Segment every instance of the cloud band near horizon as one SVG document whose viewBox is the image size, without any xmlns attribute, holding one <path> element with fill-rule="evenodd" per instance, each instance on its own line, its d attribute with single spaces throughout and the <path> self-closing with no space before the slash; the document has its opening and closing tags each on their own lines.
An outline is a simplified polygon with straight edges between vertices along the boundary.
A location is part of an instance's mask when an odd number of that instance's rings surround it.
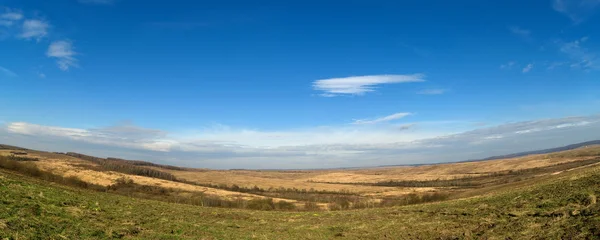
<svg viewBox="0 0 600 240">
<path fill-rule="evenodd" d="M 467 129 L 461 132 L 449 132 L 437 130 L 419 123 L 410 123 L 410 128 L 415 130 L 406 131 L 405 124 L 396 126 L 351 125 L 300 130 L 274 131 L 240 130 L 204 130 L 189 136 L 180 135 L 160 130 L 143 128 L 130 124 L 124 124 L 102 128 L 86 129 L 46 126 L 20 122 L 8 123 L 0 129 L 0 141 L 5 144 L 12 144 L 37 149 L 52 151 L 74 151 L 104 157 L 108 156 L 147 160 L 156 162 L 195 167 L 228 168 L 235 161 L 242 161 L 241 168 L 307 168 L 373 166 L 395 164 L 427 163 L 471 159 L 558 146 L 600 138 L 600 115 L 586 116 L 537 120 L 503 124 L 491 127 Z"/>
</svg>

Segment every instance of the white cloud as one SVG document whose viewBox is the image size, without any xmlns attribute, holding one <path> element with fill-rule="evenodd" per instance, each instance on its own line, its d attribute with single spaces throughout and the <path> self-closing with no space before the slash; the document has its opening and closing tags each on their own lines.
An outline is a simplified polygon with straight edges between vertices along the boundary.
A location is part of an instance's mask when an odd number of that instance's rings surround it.
<svg viewBox="0 0 600 240">
<path fill-rule="evenodd" d="M 445 89 L 423 89 L 425 90 L 418 91 L 417 94 L 428 95 L 436 95 L 443 94 L 448 91 Z"/>
<path fill-rule="evenodd" d="M 516 63 L 513 61 L 511 61 L 505 64 L 500 65 L 500 69 L 511 69 Z"/>
<path fill-rule="evenodd" d="M 0 67 L 0 72 L 1 72 L 5 75 L 9 77 L 17 77 L 18 75 L 12 71 L 8 69 L 1 66 Z"/>
<path fill-rule="evenodd" d="M 554 124 L 537 126 L 529 128 L 522 129 L 514 132 L 516 134 L 528 134 L 543 131 L 545 131 L 557 129 L 574 127 L 583 126 L 594 123 L 586 120 L 579 120 L 581 121 L 565 122 L 559 122 Z"/>
<path fill-rule="evenodd" d="M 87 130 L 71 128 L 56 127 L 39 125 L 22 122 L 14 122 L 16 123 L 11 123 L 7 126 L 7 130 L 11 132 L 29 135 L 52 135 L 62 137 L 83 137 L 91 135 Z"/>
<path fill-rule="evenodd" d="M 114 0 L 78 0 L 80 3 L 87 4 L 107 5 L 115 3 L 114 2 Z"/>
<path fill-rule="evenodd" d="M 446 127 L 451 123 L 445 122 L 434 125 L 422 123 L 405 124 L 400 126 L 392 125 L 348 125 L 333 127 L 322 127 L 296 130 L 268 131 L 237 129 L 225 126 L 219 126 L 199 131 L 186 131 L 181 134 L 175 134 L 153 129 L 142 128 L 126 123 L 110 127 L 84 129 L 38 125 L 24 122 L 7 123 L 4 128 L 0 127 L 0 138 L 5 137 L 4 143 L 52 151 L 74 151 L 96 155 L 141 159 L 188 166 L 222 168 L 302 168 L 368 166 L 392 164 L 427 163 L 482 158 L 500 154 L 553 147 L 600 138 L 600 116 L 587 116 L 539 120 L 511 123 L 469 130 L 458 130 L 460 125 L 451 125 L 452 131 L 442 131 L 438 127 Z M 416 125 L 420 126 L 409 131 L 404 131 Z M 169 162 L 164 162 L 165 159 L 176 159 Z"/>
<path fill-rule="evenodd" d="M 9 27 L 13 25 L 18 21 L 22 19 L 23 17 L 22 13 L 18 10 L 6 8 L 4 8 L 4 9 L 0 14 L 0 26 Z"/>
<path fill-rule="evenodd" d="M 0 8 L 0 26 L 10 27 L 12 28 L 6 30 L 0 29 L 0 37 L 15 37 L 19 39 L 29 40 L 34 39 L 40 42 L 41 40 L 49 35 L 50 25 L 46 20 L 26 18 L 20 10 L 5 8 L 4 9 Z M 66 71 L 72 67 L 77 67 L 78 60 L 74 56 L 78 54 L 74 50 L 72 42 L 69 40 L 62 40 L 60 41 L 55 41 L 50 44 L 46 53 L 46 56 L 56 59 L 58 66 L 61 70 Z M 37 75 L 41 78 L 45 78 L 45 74 L 41 73 Z M 7 75 L 15 75 L 9 73 L 9 71 L 2 70 Z"/>
<path fill-rule="evenodd" d="M 552 70 L 556 68 L 560 67 L 566 64 L 565 62 L 552 62 L 550 63 L 549 63 L 547 68 L 548 70 Z"/>
<path fill-rule="evenodd" d="M 352 123 L 355 124 L 374 124 L 378 123 L 387 122 L 399 119 L 412 115 L 412 113 L 402 112 L 398 113 L 395 113 L 391 115 L 386 116 L 374 119 L 367 120 L 367 119 L 360 120 L 356 120 Z"/>
<path fill-rule="evenodd" d="M 552 6 L 554 10 L 567 16 L 576 24 L 578 24 L 584 21 L 592 15 L 594 14 L 596 7 L 600 4 L 600 0 L 552 0 Z"/>
<path fill-rule="evenodd" d="M 15 122 L 7 125 L 6 129 L 8 132 L 33 136 L 46 137 L 55 137 L 84 142 L 103 145 L 124 147 L 128 148 L 149 150 L 156 151 L 169 151 L 172 141 L 161 138 L 164 137 L 163 132 L 158 130 L 146 129 L 128 125 L 120 125 L 106 128 L 92 129 L 64 128 L 66 127 L 46 126 L 22 122 Z"/>
<path fill-rule="evenodd" d="M 174 151 L 205 152 L 223 151 L 232 152 L 279 151 L 292 149 L 303 148 L 309 146 L 325 146 L 329 149 L 336 149 L 343 145 L 364 145 L 391 144 L 398 142 L 406 142 L 424 138 L 428 136 L 434 136 L 427 133 L 403 134 L 395 134 L 387 128 L 369 128 L 349 126 L 341 127 L 324 127 L 300 130 L 274 131 L 263 131 L 222 127 L 207 129 L 198 132 L 186 131 L 185 135 L 170 135 L 161 130 L 141 128 L 130 124 L 124 124 L 103 128 L 82 129 L 40 125 L 22 122 L 8 123 L 7 128 L 8 132 L 36 136 L 56 137 L 96 144 L 157 151 Z"/>
<path fill-rule="evenodd" d="M 493 135 L 489 136 L 482 138 L 488 140 L 493 139 L 500 139 L 504 137 L 503 135 Z"/>
<path fill-rule="evenodd" d="M 523 68 L 522 71 L 523 73 L 527 73 L 535 66 L 531 63 L 527 64 L 529 65 L 525 65 L 527 66 Z"/>
<path fill-rule="evenodd" d="M 571 68 L 576 69 L 589 70 L 598 68 L 597 63 L 597 58 L 596 54 L 592 53 L 587 49 L 581 46 L 581 44 L 587 41 L 589 37 L 583 37 L 583 38 L 569 42 L 556 41 L 559 46 L 559 51 L 565 54 L 571 58 L 574 62 L 571 63 Z"/>
<path fill-rule="evenodd" d="M 592 123 L 593 122 L 585 121 L 581 121 L 577 122 L 565 123 L 550 127 L 549 129 L 553 129 L 566 128 L 571 127 L 584 126 Z"/>
<path fill-rule="evenodd" d="M 375 86 L 383 84 L 419 82 L 423 82 L 425 76 L 422 74 L 413 74 L 411 75 L 381 75 L 359 76 L 340 78 L 323 79 L 314 81 L 313 84 L 313 88 L 318 91 L 324 91 L 323 96 L 346 95 L 361 95 L 365 93 L 374 91 Z"/>
<path fill-rule="evenodd" d="M 29 39 L 35 39 L 39 40 L 44 37 L 47 36 L 50 25 L 46 22 L 41 20 L 33 20 L 29 19 L 24 21 L 22 27 L 22 32 L 19 36 L 20 38 Z"/>
<path fill-rule="evenodd" d="M 324 94 L 320 94 L 319 96 L 324 97 L 335 97 L 339 95 L 327 93 L 322 93 Z"/>
<path fill-rule="evenodd" d="M 61 70 L 66 71 L 71 67 L 77 67 L 77 60 L 74 56 L 78 54 L 73 50 L 72 42 L 68 40 L 62 40 L 60 41 L 56 41 L 51 44 L 48 49 L 46 54 L 48 57 L 57 58 L 57 64 Z"/>
<path fill-rule="evenodd" d="M 8 12 L 0 15 L 0 18 L 3 19 L 15 21 L 19 20 L 23 18 L 23 15 L 21 13 L 17 12 Z"/>
</svg>

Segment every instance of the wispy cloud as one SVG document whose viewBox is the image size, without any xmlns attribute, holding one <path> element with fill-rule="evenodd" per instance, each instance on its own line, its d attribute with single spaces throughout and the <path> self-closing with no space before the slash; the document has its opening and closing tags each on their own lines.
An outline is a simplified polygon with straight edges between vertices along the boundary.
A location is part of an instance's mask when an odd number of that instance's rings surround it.
<svg viewBox="0 0 600 240">
<path fill-rule="evenodd" d="M 17 9 L 3 8 L 0 7 L 0 27 L 6 27 L 5 31 L 0 30 L 0 35 L 5 34 L 1 37 L 14 37 L 23 40 L 35 40 L 39 43 L 43 39 L 47 38 L 51 41 L 53 40 L 50 31 L 52 27 L 48 21 L 37 18 L 31 18 L 24 15 L 21 10 Z M 64 71 L 77 66 L 78 61 L 75 57 L 78 53 L 74 51 L 73 43 L 69 40 L 52 41 L 46 52 L 46 56 L 56 59 L 59 68 Z M 38 75 L 41 78 L 45 78 L 45 74 L 42 73 Z M 104 2 L 100 0 L 94 1 L 90 1 L 99 3 Z"/>
<path fill-rule="evenodd" d="M 565 62 L 552 62 L 548 64 L 547 68 L 548 70 L 552 70 L 556 68 L 560 67 L 566 64 Z"/>
<path fill-rule="evenodd" d="M 412 113 L 404 112 L 399 112 L 401 113 L 396 113 L 386 116 L 378 118 L 372 119 L 366 119 L 356 120 L 352 123 L 355 124 L 375 124 L 385 122 L 387 122 L 399 119 L 412 115 Z"/>
<path fill-rule="evenodd" d="M 0 15 L 0 18 L 8 20 L 16 21 L 22 19 L 23 17 L 23 16 L 20 12 L 16 12 L 16 11 L 14 12 L 7 12 Z"/>
<path fill-rule="evenodd" d="M 359 76 L 340 78 L 323 79 L 314 81 L 312 86 L 315 90 L 324 92 L 322 96 L 351 95 L 361 95 L 365 93 L 375 91 L 375 86 L 383 84 L 419 82 L 424 82 L 426 77 L 422 74 L 414 74 L 410 75 L 381 75 Z"/>
<path fill-rule="evenodd" d="M 0 26 L 8 27 L 14 25 L 15 23 L 23 18 L 21 11 L 15 9 L 3 8 L 5 9 L 0 8 Z"/>
<path fill-rule="evenodd" d="M 22 29 L 22 33 L 18 36 L 21 38 L 26 39 L 35 39 L 39 41 L 43 37 L 47 36 L 50 25 L 46 22 L 42 20 L 30 19 L 23 21 Z"/>
<path fill-rule="evenodd" d="M 400 125 L 346 125 L 342 127 L 323 127 L 299 130 L 264 131 L 221 127 L 199 131 L 185 131 L 185 136 L 154 129 L 142 128 L 129 123 L 124 123 L 109 127 L 85 129 L 39 125 L 25 122 L 14 122 L 0 125 L 0 138 L 4 137 L 6 144 L 20 145 L 26 147 L 56 151 L 75 151 L 94 155 L 142 159 L 161 162 L 168 158 L 170 164 L 200 167 L 227 168 L 299 168 L 366 166 L 393 164 L 428 163 L 474 159 L 535 149 L 539 149 L 598 139 L 600 130 L 600 115 L 592 116 L 546 119 L 503 124 L 487 127 L 473 128 L 452 132 L 432 130 L 430 124 L 415 123 Z M 450 123 L 440 123 L 446 128 Z"/>
<path fill-rule="evenodd" d="M 531 127 L 527 129 L 520 130 L 513 132 L 516 134 L 525 134 L 543 131 L 551 130 L 555 129 L 568 128 L 574 127 L 583 126 L 590 124 L 594 123 L 593 122 L 582 120 L 583 121 L 571 122 L 557 123 L 557 124 L 546 126 L 543 125 L 539 126 Z"/>
<path fill-rule="evenodd" d="M 175 151 L 180 150 L 196 152 L 215 151 L 232 151 L 236 152 L 249 151 L 262 151 L 271 149 L 282 148 L 290 149 L 305 146 L 315 145 L 330 146 L 329 148 L 336 148 L 333 146 L 346 144 L 353 145 L 386 144 L 401 141 L 409 141 L 434 136 L 427 133 L 404 134 L 402 135 L 394 134 L 388 129 L 374 129 L 364 126 L 347 125 L 342 127 L 321 127 L 298 130 L 264 131 L 245 129 L 235 129 L 228 126 L 204 129 L 198 132 L 194 131 L 186 131 L 185 135 L 170 134 L 164 131 L 139 127 L 129 123 L 123 123 L 108 127 L 84 129 L 42 125 L 23 122 L 14 122 L 6 125 L 6 130 L 12 133 L 41 137 L 55 137 L 97 144 L 155 151 Z"/>
<path fill-rule="evenodd" d="M 425 89 L 417 92 L 417 94 L 428 95 L 438 95 L 443 94 L 448 91 L 446 90 L 448 89 Z"/>
<path fill-rule="evenodd" d="M 571 68 L 587 70 L 594 69 L 598 68 L 597 63 L 597 56 L 593 53 L 580 45 L 588 40 L 587 36 L 582 38 L 571 42 L 567 42 L 557 41 L 559 47 L 559 51 L 567 55 L 574 61 L 571 65 Z"/>
<path fill-rule="evenodd" d="M 78 66 L 77 63 L 78 60 L 74 56 L 78 54 L 75 52 L 71 41 L 67 40 L 62 40 L 60 41 L 56 41 L 51 44 L 48 49 L 46 55 L 49 57 L 57 59 L 57 63 L 60 69 L 64 71 L 70 70 L 69 68 Z"/>
<path fill-rule="evenodd" d="M 526 65 L 522 70 L 523 73 L 527 73 L 531 71 L 533 69 L 534 65 L 531 63 L 530 63 Z"/>
<path fill-rule="evenodd" d="M 114 3 L 116 1 L 112 0 L 77 0 L 81 3 L 86 4 L 104 5 L 109 5 Z"/>
<path fill-rule="evenodd" d="M 565 15 L 571 19 L 573 23 L 578 24 L 588 19 L 592 15 L 593 15 L 597 6 L 600 5 L 600 0 L 552 0 L 552 6 L 554 10 Z"/>
<path fill-rule="evenodd" d="M 12 71 L 8 69 L 1 66 L 0 67 L 0 72 L 1 72 L 5 75 L 9 77 L 17 77 L 18 75 Z"/>
<path fill-rule="evenodd" d="M 512 26 L 508 29 L 514 34 L 525 40 L 530 41 L 532 40 L 531 35 L 531 31 L 517 26 Z"/>
<path fill-rule="evenodd" d="M 168 151 L 170 146 L 168 140 L 164 140 L 165 133 L 159 130 L 141 128 L 133 125 L 118 125 L 105 128 L 91 129 L 70 128 L 40 125 L 23 122 L 15 122 L 7 125 L 6 129 L 10 132 L 27 135 L 45 137 L 56 137 L 96 144 L 109 145 L 138 149 L 142 149 L 156 151 Z"/>
<path fill-rule="evenodd" d="M 516 63 L 513 61 L 511 61 L 505 64 L 500 65 L 500 69 L 511 69 Z"/>
</svg>

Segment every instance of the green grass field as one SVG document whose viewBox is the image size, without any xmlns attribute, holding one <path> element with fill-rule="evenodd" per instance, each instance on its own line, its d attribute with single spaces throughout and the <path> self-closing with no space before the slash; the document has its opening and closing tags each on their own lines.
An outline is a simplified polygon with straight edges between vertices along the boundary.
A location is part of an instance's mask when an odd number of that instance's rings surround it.
<svg viewBox="0 0 600 240">
<path fill-rule="evenodd" d="M 236 209 L 210 208 L 125 197 L 113 194 L 72 188 L 50 183 L 0 170 L 0 239 L 100 239 L 121 238 L 146 239 L 372 239 L 600 239 L 600 206 L 596 202 L 596 196 L 600 196 L 600 167 L 592 166 L 555 175 L 535 182 L 522 182 L 517 185 L 507 185 L 502 188 L 497 187 L 483 196 L 443 202 L 400 207 L 326 212 L 294 212 L 256 211 Z"/>
</svg>

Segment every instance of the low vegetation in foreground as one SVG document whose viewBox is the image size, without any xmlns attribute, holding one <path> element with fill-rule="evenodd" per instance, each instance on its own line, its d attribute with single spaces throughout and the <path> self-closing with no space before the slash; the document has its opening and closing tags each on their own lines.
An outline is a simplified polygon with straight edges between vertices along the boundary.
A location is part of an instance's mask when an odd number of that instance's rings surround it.
<svg viewBox="0 0 600 240">
<path fill-rule="evenodd" d="M 410 206 L 343 211 L 315 212 L 289 212 L 261 211 L 211 208 L 149 200 L 74 188 L 39 180 L 4 170 L 0 171 L 0 238 L 5 239 L 76 239 L 97 238 L 101 239 L 118 238 L 153 239 L 330 239 L 337 238 L 356 239 L 482 239 L 598 239 L 600 235 L 600 205 L 596 202 L 600 192 L 600 166 L 591 166 L 555 175 L 540 182 L 508 186 L 481 197 Z"/>
</svg>

